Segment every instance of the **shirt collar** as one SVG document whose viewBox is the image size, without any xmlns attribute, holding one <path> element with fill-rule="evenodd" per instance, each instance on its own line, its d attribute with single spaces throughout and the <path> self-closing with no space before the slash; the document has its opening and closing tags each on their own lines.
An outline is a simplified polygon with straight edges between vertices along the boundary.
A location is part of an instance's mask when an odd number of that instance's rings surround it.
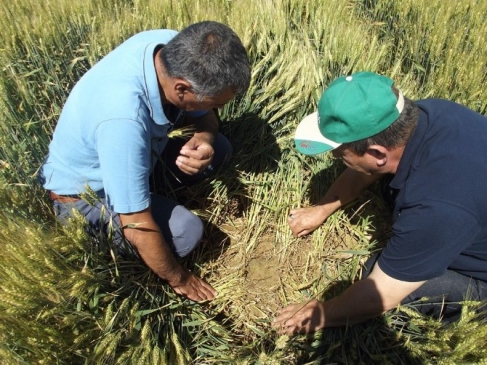
<svg viewBox="0 0 487 365">
<path fill-rule="evenodd" d="M 150 112 L 151 116 L 155 123 L 160 125 L 167 124 L 168 122 L 163 111 L 161 97 L 154 62 L 154 51 L 160 44 L 156 42 L 147 44 L 144 55 L 144 79 Z"/>
</svg>

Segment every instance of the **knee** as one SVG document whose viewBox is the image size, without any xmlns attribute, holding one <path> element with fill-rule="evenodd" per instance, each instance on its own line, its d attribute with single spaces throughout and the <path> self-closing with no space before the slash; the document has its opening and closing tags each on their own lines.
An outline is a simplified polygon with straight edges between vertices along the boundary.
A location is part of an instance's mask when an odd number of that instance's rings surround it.
<svg viewBox="0 0 487 365">
<path fill-rule="evenodd" d="M 172 240 L 176 254 L 180 257 L 188 256 L 197 246 L 201 240 L 204 228 L 203 223 L 200 218 L 181 206 L 177 206 L 173 213 L 175 217 L 174 224 L 171 228 L 172 232 Z"/>
</svg>

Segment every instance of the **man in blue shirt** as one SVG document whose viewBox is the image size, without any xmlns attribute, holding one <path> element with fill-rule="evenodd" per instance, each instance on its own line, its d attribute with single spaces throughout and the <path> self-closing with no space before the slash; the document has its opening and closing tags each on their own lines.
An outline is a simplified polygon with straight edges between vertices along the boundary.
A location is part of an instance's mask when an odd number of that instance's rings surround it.
<svg viewBox="0 0 487 365">
<path fill-rule="evenodd" d="M 487 195 L 484 190 L 487 179 L 487 118 L 463 106 L 446 100 L 430 99 L 413 102 L 402 95 L 389 78 L 369 72 L 360 72 L 334 81 L 322 95 L 317 112 L 304 119 L 296 130 L 296 146 L 300 152 L 312 155 L 332 150 L 334 157 L 342 159 L 347 167 L 316 206 L 291 210 L 288 222 L 294 235 L 300 237 L 310 233 L 323 223 L 334 211 L 358 197 L 368 186 L 382 177 L 392 177 L 387 195 L 394 201 L 392 236 L 381 253 L 368 260 L 366 275 L 337 297 L 325 302 L 314 300 L 301 304 L 293 304 L 281 310 L 274 323 L 283 333 L 312 332 L 324 327 L 338 326 L 357 323 L 403 304 L 428 297 L 418 308 L 424 314 L 438 316 L 449 321 L 458 318 L 461 308 L 458 302 L 466 299 L 487 300 Z"/>
<path fill-rule="evenodd" d="M 129 241 L 150 268 L 179 294 L 196 301 L 211 300 L 217 294 L 210 285 L 180 265 L 176 257 L 188 255 L 197 245 L 202 235 L 203 227 L 201 220 L 183 206 L 150 191 L 149 177 L 165 148 L 174 148 L 175 161 L 168 161 L 175 169 L 172 174 L 191 177 L 204 177 L 228 160 L 231 153 L 231 146 L 226 138 L 218 133 L 218 121 L 214 109 L 222 107 L 236 96 L 246 91 L 250 81 L 250 70 L 248 56 L 238 36 L 228 26 L 215 22 L 206 21 L 194 24 L 178 32 L 171 30 L 151 30 L 134 35 L 107 55 L 83 76 L 70 93 L 57 124 L 45 163 L 42 167 L 40 177 L 53 200 L 57 216 L 63 220 L 70 216 L 74 208 L 84 215 L 93 229 L 107 231 L 109 226 L 114 227 L 115 242 L 119 243 L 123 237 Z M 179 145 L 168 139 L 168 133 L 180 122 L 194 129 L 193 137 Z M 99 199 L 91 205 L 79 197 L 89 190 L 94 191 Z"/>
</svg>

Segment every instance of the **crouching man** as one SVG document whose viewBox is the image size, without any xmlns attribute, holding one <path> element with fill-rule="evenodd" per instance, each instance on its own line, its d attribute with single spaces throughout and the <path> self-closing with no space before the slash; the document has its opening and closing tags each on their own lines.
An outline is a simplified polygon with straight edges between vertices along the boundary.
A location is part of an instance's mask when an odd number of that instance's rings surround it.
<svg viewBox="0 0 487 365">
<path fill-rule="evenodd" d="M 289 334 L 313 332 L 322 328 L 359 323 L 396 307 L 424 297 L 431 298 L 418 307 L 421 312 L 451 321 L 459 317 L 461 306 L 457 302 L 467 299 L 480 300 L 487 299 L 487 195 L 484 190 L 487 179 L 487 118 L 463 106 L 447 100 L 430 99 L 413 102 L 401 93 L 389 78 L 369 72 L 362 72 L 339 78 L 331 83 L 320 99 L 317 112 L 305 118 L 297 128 L 295 137 L 297 149 L 304 154 L 313 155 L 330 151 L 348 167 L 335 181 L 317 205 L 290 211 L 289 224 L 294 235 L 298 237 L 311 233 L 339 208 L 355 199 L 371 184 L 381 178 L 390 178 L 387 195 L 393 202 L 393 220 L 392 235 L 381 253 L 369 259 L 365 266 L 369 268 L 362 279 L 352 285 L 339 296 L 327 301 L 312 300 L 306 303 L 291 305 L 281 310 L 274 323 L 280 332 Z"/>
<path fill-rule="evenodd" d="M 179 32 L 171 30 L 150 30 L 134 35 L 103 58 L 81 78 L 70 93 L 57 124 L 45 163 L 42 167 L 40 177 L 52 200 L 58 217 L 64 221 L 75 208 L 86 217 L 90 227 L 98 231 L 106 231 L 111 223 L 115 228 L 115 242 L 127 239 L 147 265 L 177 293 L 194 301 L 212 300 L 216 294 L 215 290 L 206 282 L 183 267 L 176 258 L 190 254 L 202 238 L 203 226 L 201 220 L 187 209 L 176 202 L 151 192 L 149 180 L 156 163 L 162 159 L 168 168 L 165 172 L 168 176 L 177 177 L 179 182 L 207 177 L 230 159 L 232 148 L 228 140 L 218 132 L 218 120 L 214 111 L 246 91 L 250 81 L 250 67 L 246 51 L 237 35 L 225 24 L 207 21 L 191 25 Z M 195 133 L 183 143 L 176 143 L 168 138 L 168 133 L 179 125 L 191 126 Z M 98 201 L 92 205 L 79 198 L 88 188 L 98 194 Z"/>
</svg>

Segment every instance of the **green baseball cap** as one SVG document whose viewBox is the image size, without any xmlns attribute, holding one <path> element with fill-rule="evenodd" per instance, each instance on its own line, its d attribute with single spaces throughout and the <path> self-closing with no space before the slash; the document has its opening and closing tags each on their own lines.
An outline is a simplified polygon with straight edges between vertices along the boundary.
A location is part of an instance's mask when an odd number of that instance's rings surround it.
<svg viewBox="0 0 487 365">
<path fill-rule="evenodd" d="M 329 86 L 322 95 L 318 105 L 318 111 L 305 117 L 297 127 L 295 135 L 295 143 L 298 151 L 307 155 L 317 155 L 334 149 L 345 143 L 353 142 L 374 136 L 387 128 L 398 118 L 404 107 L 404 97 L 400 91 L 398 99 L 391 88 L 393 82 L 390 78 L 370 72 L 359 72 L 354 74 L 335 79 Z"/>
</svg>

